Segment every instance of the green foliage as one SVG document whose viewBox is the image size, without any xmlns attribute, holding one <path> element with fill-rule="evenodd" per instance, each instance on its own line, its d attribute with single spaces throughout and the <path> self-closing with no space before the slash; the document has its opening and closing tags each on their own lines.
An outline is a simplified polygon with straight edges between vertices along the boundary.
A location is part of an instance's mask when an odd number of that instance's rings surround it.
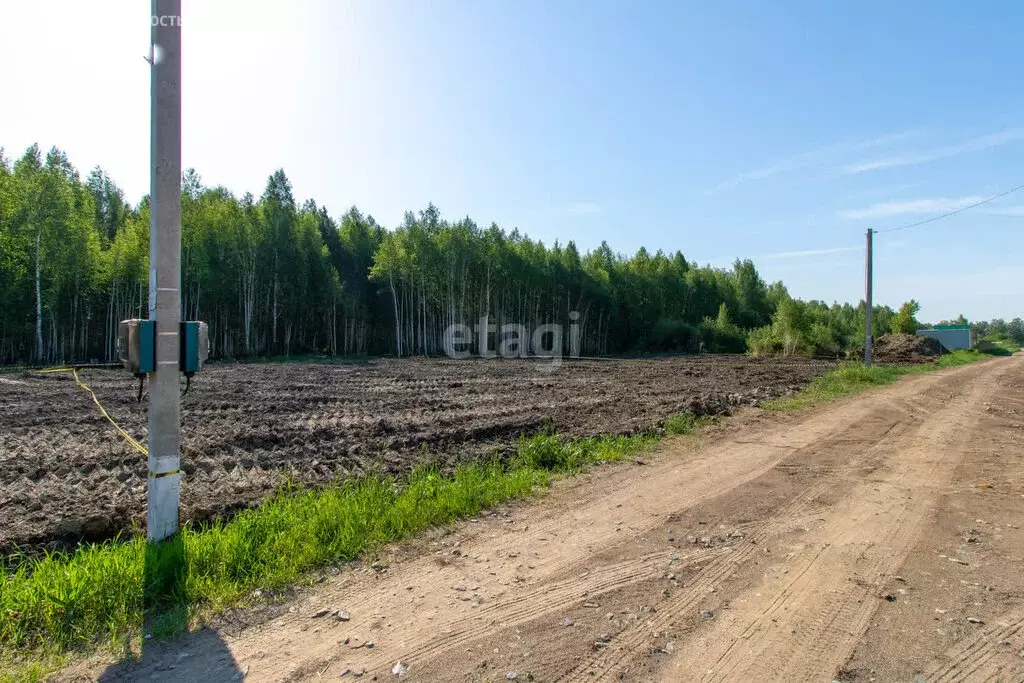
<svg viewBox="0 0 1024 683">
<path fill-rule="evenodd" d="M 717 317 L 713 319 L 705 318 L 700 327 L 701 340 L 704 350 L 713 352 L 730 353 L 743 353 L 746 349 L 746 334 L 731 318 L 727 304 L 723 302 L 720 306 Z"/>
<path fill-rule="evenodd" d="M 972 363 L 986 358 L 987 355 L 974 350 L 961 349 L 940 355 L 935 362 L 935 366 L 942 368 L 955 367 Z M 907 372 L 923 372 L 933 366 L 925 365 L 923 366 L 908 366 Z"/>
<path fill-rule="evenodd" d="M 353 207 L 337 219 L 312 200 L 298 201 L 283 169 L 272 172 L 259 197 L 234 195 L 223 187 L 207 187 L 191 168 L 182 182 L 182 310 L 187 317 L 208 322 L 213 358 L 304 355 L 435 354 L 443 352 L 443 332 L 450 324 L 511 323 L 534 329 L 547 323 L 568 327 L 576 310 L 581 354 L 705 351 L 835 355 L 863 343 L 864 306 L 792 299 L 782 282 L 765 283 L 751 260 L 738 260 L 729 268 L 700 267 L 681 254 L 639 249 L 632 255 L 617 254 L 605 243 L 584 254 L 573 243 L 546 245 L 514 230 L 477 226 L 470 218 L 447 222 L 432 203 L 389 231 Z M 0 345 L 0 365 L 115 359 L 114 341 L 118 320 L 148 315 L 149 198 L 132 207 L 111 178 L 98 166 L 83 180 L 59 148 L 43 155 L 35 144 L 13 164 L 0 154 Z M 899 314 L 879 305 L 872 311 L 875 337 L 897 327 L 910 329 L 916 307 Z M 1006 334 L 1024 344 L 1024 324 L 1019 320 L 972 324 L 977 339 L 990 332 Z M 573 351 L 566 333 L 563 352 Z"/>
<path fill-rule="evenodd" d="M 793 355 L 799 353 L 809 353 L 813 350 L 809 343 L 809 323 L 803 303 L 786 296 L 779 300 L 770 326 L 755 329 L 749 333 L 747 341 L 748 347 L 754 355 L 767 355 L 772 354 Z"/>
<path fill-rule="evenodd" d="M 781 300 L 772 319 L 772 333 L 781 346 L 784 355 L 792 355 L 805 348 L 805 341 L 807 322 L 800 303 L 790 298 Z"/>
<path fill-rule="evenodd" d="M 835 357 L 862 346 L 864 338 L 865 310 L 863 302 L 856 306 L 835 303 L 830 306 L 818 300 L 804 301 L 790 298 L 782 289 L 773 294 L 777 305 L 770 325 L 756 328 L 747 332 L 747 348 L 750 353 L 757 356 L 798 354 Z M 875 306 L 872 312 L 873 331 L 876 337 L 889 330 L 894 313 L 889 307 Z"/>
<path fill-rule="evenodd" d="M 398 227 L 389 231 L 353 207 L 338 219 L 311 200 L 299 202 L 283 169 L 272 172 L 260 196 L 235 196 L 223 187 L 208 187 L 191 168 L 182 181 L 182 308 L 186 317 L 208 322 L 213 358 L 304 355 L 433 354 L 442 352 L 443 330 L 452 323 L 509 322 L 532 328 L 553 323 L 569 328 L 571 311 L 579 311 L 580 352 L 587 355 L 642 351 L 744 351 L 748 330 L 767 325 L 792 301 L 782 283 L 765 284 L 751 260 L 738 260 L 729 268 L 698 267 L 678 252 L 617 254 L 606 244 L 582 254 L 573 243 L 545 245 L 514 230 L 477 226 L 470 218 L 448 222 L 432 204 L 418 213 L 409 212 Z M 43 156 L 34 145 L 14 165 L 0 158 L 0 328 L 0 363 L 42 363 L 115 358 L 114 340 L 119 319 L 146 316 L 148 305 L 149 198 L 132 207 L 107 173 L 97 166 L 83 181 L 60 149 Z M 789 352 L 801 346 L 799 333 L 777 324 L 779 338 Z M 853 332 L 836 329 L 843 340 Z"/>
<path fill-rule="evenodd" d="M 666 433 L 672 435 L 685 435 L 692 434 L 698 431 L 703 427 L 713 422 L 715 418 L 708 416 L 697 416 L 691 413 L 681 413 L 671 416 L 665 420 L 662 426 Z"/>
<path fill-rule="evenodd" d="M 815 322 L 810 327 L 806 335 L 806 343 L 808 347 L 814 355 L 823 356 L 838 356 L 842 349 L 842 342 L 837 331 L 833 328 L 823 323 Z"/>
<path fill-rule="evenodd" d="M 1019 351 L 1024 344 L 1024 323 L 1019 317 L 1008 322 L 998 319 L 988 322 L 977 323 L 971 326 L 973 339 L 979 350 L 990 355 L 1011 355 Z"/>
<path fill-rule="evenodd" d="M 892 320 L 891 332 L 898 334 L 915 334 L 920 327 L 920 325 L 915 316 L 920 311 L 920 304 L 912 298 L 909 302 L 904 302 Z"/>
<path fill-rule="evenodd" d="M 1021 345 L 1016 339 L 1008 335 L 990 335 L 980 340 L 977 346 L 979 352 L 995 356 L 1009 356 L 1020 351 Z"/>
<path fill-rule="evenodd" d="M 631 455 L 653 441 L 653 435 L 625 435 L 621 436 L 566 440 L 554 435 L 541 434 L 528 438 L 521 439 L 513 465 L 518 468 L 534 469 L 558 472 L 575 472 L 594 462 L 614 460 Z"/>
<path fill-rule="evenodd" d="M 831 372 L 816 378 L 803 390 L 792 396 L 775 399 L 761 405 L 765 410 L 774 411 L 794 410 L 852 394 L 874 387 L 892 383 L 902 376 L 910 374 L 918 374 L 933 370 L 960 366 L 984 359 L 986 356 L 976 351 L 958 350 L 940 356 L 932 363 L 909 365 L 873 365 L 867 368 L 861 364 L 846 364 Z"/>
<path fill-rule="evenodd" d="M 781 342 L 777 340 L 772 326 L 768 325 L 752 330 L 748 333 L 747 342 L 748 349 L 751 354 L 755 356 L 768 356 L 782 353 L 782 347 Z"/>
</svg>

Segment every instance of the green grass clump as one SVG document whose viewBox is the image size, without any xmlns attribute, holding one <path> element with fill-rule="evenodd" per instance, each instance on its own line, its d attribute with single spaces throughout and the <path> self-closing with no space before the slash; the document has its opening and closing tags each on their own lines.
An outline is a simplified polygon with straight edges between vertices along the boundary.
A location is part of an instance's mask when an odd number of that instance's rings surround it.
<svg viewBox="0 0 1024 683">
<path fill-rule="evenodd" d="M 651 434 L 565 440 L 547 434 L 521 439 L 512 462 L 464 465 L 448 477 L 435 469 L 417 469 L 404 479 L 373 477 L 316 490 L 283 489 L 277 496 L 230 519 L 199 527 L 187 526 L 172 540 L 153 545 L 140 538 L 87 545 L 70 554 L 56 553 L 0 567 L 0 650 L 29 654 L 22 663 L 0 657 L 0 665 L 22 665 L 20 679 L 32 679 L 33 662 L 106 645 L 127 651 L 144 631 L 159 637 L 184 629 L 195 615 L 245 601 L 256 589 L 273 592 L 294 583 L 312 570 L 353 559 L 387 542 L 405 538 L 421 530 L 475 514 L 492 505 L 524 496 L 548 484 L 553 474 L 577 472 L 592 463 L 621 459 L 637 452 L 656 438 Z"/>
<path fill-rule="evenodd" d="M 514 465 L 519 468 L 530 470 L 535 469 L 559 472 L 576 472 L 588 465 L 597 462 L 618 460 L 634 454 L 655 440 L 654 434 L 640 434 L 565 440 L 553 435 L 539 435 L 520 441 Z"/>
<path fill-rule="evenodd" d="M 942 368 L 954 367 L 969 364 L 987 358 L 987 354 L 981 353 L 975 350 L 970 350 L 960 349 L 939 356 L 934 366 L 909 366 L 908 371 L 915 373 L 925 372 L 935 367 Z"/>
<path fill-rule="evenodd" d="M 663 426 L 664 431 L 670 435 L 686 435 L 694 433 L 703 427 L 713 422 L 714 418 L 710 416 L 697 416 L 691 413 L 680 413 L 671 416 L 664 421 Z"/>
<path fill-rule="evenodd" d="M 776 398 L 761 405 L 763 409 L 773 411 L 787 411 L 812 406 L 830 400 L 857 393 L 873 387 L 891 384 L 905 374 L 918 374 L 938 369 L 961 366 L 986 358 L 984 354 L 971 350 L 958 350 L 939 356 L 935 362 L 915 365 L 873 365 L 867 368 L 860 364 L 846 364 L 833 371 L 814 379 L 806 388 L 792 396 Z"/>
</svg>

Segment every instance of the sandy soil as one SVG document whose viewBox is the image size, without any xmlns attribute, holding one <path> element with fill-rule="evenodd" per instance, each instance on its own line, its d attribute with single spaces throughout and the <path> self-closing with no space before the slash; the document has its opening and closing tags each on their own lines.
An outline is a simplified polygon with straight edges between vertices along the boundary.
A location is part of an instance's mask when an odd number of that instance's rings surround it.
<svg viewBox="0 0 1024 683">
<path fill-rule="evenodd" d="M 90 660 L 61 674 L 67 680 L 356 680 L 428 681 L 915 681 L 1024 681 L 1024 453 L 1024 355 L 904 379 L 896 385 L 790 416 L 763 415 L 750 409 L 702 439 L 673 439 L 643 461 L 602 468 L 559 484 L 549 495 L 460 524 L 415 542 L 390 548 L 372 566 L 353 566 L 272 609 L 236 613 L 197 633 L 146 648 L 139 663 L 110 665 Z M 316 615 L 323 610 L 346 610 L 351 620 Z"/>
</svg>

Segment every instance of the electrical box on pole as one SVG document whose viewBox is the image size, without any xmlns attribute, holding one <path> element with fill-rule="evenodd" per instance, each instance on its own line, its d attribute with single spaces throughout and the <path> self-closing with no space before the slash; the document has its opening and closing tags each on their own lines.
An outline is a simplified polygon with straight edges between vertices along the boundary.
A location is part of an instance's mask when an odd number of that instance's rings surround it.
<svg viewBox="0 0 1024 683">
<path fill-rule="evenodd" d="M 201 369 L 201 365 L 208 357 L 209 344 L 207 323 L 199 321 L 181 321 L 180 326 L 179 337 L 180 343 L 179 370 L 187 376 L 190 376 Z"/>
<path fill-rule="evenodd" d="M 120 321 L 117 342 L 117 348 L 119 359 L 124 365 L 127 370 L 137 377 L 142 377 L 155 371 L 155 325 L 153 321 L 142 319 L 133 319 Z"/>
<path fill-rule="evenodd" d="M 118 357 L 128 371 L 138 378 L 156 372 L 156 321 L 145 319 L 131 319 L 120 322 L 117 343 Z M 208 328 L 206 323 L 201 321 L 180 321 L 179 326 L 179 340 L 178 369 L 188 377 L 201 370 L 203 362 L 208 359 L 209 349 Z"/>
</svg>

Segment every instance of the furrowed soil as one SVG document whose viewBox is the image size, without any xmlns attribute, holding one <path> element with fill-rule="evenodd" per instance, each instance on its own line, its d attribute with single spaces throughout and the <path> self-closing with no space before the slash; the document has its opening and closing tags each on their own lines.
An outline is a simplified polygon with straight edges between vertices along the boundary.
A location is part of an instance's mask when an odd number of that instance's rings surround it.
<svg viewBox="0 0 1024 683">
<path fill-rule="evenodd" d="M 560 482 L 543 498 L 507 506 L 418 540 L 389 547 L 371 566 L 350 565 L 280 605 L 225 616 L 211 626 L 168 642 L 146 644 L 139 663 L 84 662 L 62 673 L 65 680 L 313 681 L 320 680 L 495 681 L 1020 681 L 1024 680 L 1024 428 L 1024 355 L 904 378 L 896 384 L 794 414 L 766 415 L 747 410 L 703 436 L 667 440 L 641 463 L 620 463 Z"/>
<path fill-rule="evenodd" d="M 463 461 L 513 454 L 517 438 L 547 429 L 568 437 L 642 432 L 654 428 L 673 413 L 716 414 L 798 390 L 833 365 L 814 361 L 759 361 L 742 357 L 701 356 L 648 359 L 565 360 L 557 369 L 550 360 L 512 360 L 386 359 L 347 364 L 307 363 L 211 364 L 198 373 L 182 403 L 183 520 L 204 520 L 255 504 L 277 490 L 287 477 L 312 487 L 369 473 L 398 474 L 425 462 L 449 469 Z M 69 373 L 42 374 L 29 371 L 0 376 L 0 552 L 65 547 L 82 539 L 99 540 L 144 527 L 147 461 L 118 435 Z M 78 373 L 121 427 L 145 444 L 147 400 L 136 402 L 137 381 L 121 370 L 84 369 Z"/>
</svg>

